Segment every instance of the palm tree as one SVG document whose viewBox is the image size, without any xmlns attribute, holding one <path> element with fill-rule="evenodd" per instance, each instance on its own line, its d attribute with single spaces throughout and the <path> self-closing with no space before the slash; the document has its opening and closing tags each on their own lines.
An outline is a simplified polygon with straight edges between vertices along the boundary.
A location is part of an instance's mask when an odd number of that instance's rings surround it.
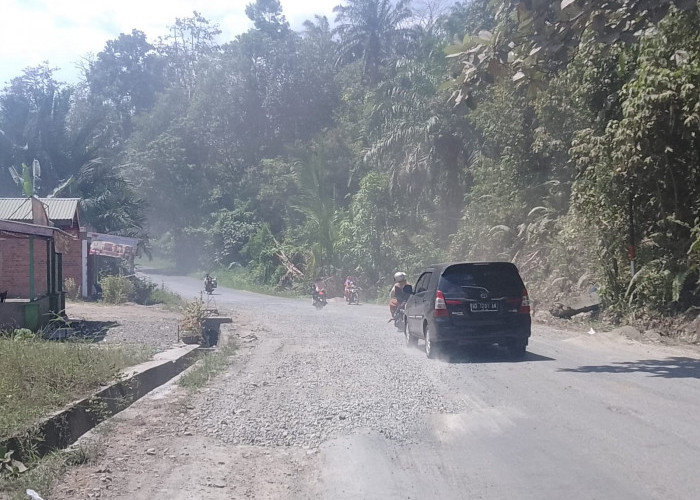
<svg viewBox="0 0 700 500">
<path fill-rule="evenodd" d="M 130 237 L 138 238 L 140 250 L 149 251 L 149 236 L 146 230 L 146 220 L 145 216 L 146 202 L 137 195 L 133 187 L 119 172 L 120 168 L 104 162 L 100 159 L 94 159 L 84 164 L 76 175 L 72 176 L 53 191 L 50 197 L 77 196 L 81 198 L 82 216 L 96 231 Z"/>
<path fill-rule="evenodd" d="M 334 8 L 337 25 L 333 32 L 340 37 L 340 44 L 338 62 L 342 64 L 346 64 L 359 59 L 363 60 L 363 74 L 366 81 L 372 86 L 379 81 L 379 69 L 381 64 L 392 56 L 410 36 L 410 30 L 403 25 L 413 15 L 408 7 L 410 0 L 399 0 L 395 4 L 390 0 L 348 0 L 346 5 L 339 5 Z"/>
<path fill-rule="evenodd" d="M 322 151 L 314 151 L 306 158 L 297 164 L 296 175 L 300 193 L 294 206 L 305 217 L 310 235 L 310 242 L 314 271 L 326 272 L 330 273 L 334 263 L 335 253 L 335 247 L 338 235 L 336 213 L 336 205 L 326 179 L 327 175 Z"/>
<path fill-rule="evenodd" d="M 365 150 L 364 160 L 370 164 L 375 164 L 389 175 L 392 197 L 399 199 L 407 197 L 415 202 L 413 209 L 420 213 L 433 213 L 441 221 L 440 228 L 444 234 L 457 226 L 457 217 L 469 176 L 468 172 L 475 159 L 473 147 L 475 134 L 464 117 L 449 104 L 445 92 L 440 87 L 446 72 L 445 60 L 436 58 L 414 59 L 404 58 L 397 62 L 394 75 L 379 84 L 373 95 L 373 106 L 370 118 L 370 127 L 373 131 L 369 147 Z M 429 47 L 430 42 L 423 41 Z"/>
</svg>

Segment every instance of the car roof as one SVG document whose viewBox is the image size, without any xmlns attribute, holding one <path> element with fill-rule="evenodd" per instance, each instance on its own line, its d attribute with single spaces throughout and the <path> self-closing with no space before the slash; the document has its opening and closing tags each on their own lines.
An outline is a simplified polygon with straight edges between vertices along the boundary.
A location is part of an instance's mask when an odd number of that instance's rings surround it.
<svg viewBox="0 0 700 500">
<path fill-rule="evenodd" d="M 516 267 L 513 263 L 506 261 L 455 261 L 453 262 L 449 262 L 434 264 L 425 267 L 424 269 L 433 269 L 438 270 L 441 272 L 450 267 L 457 265 L 466 265 L 464 264 L 473 265 L 506 265 Z"/>
</svg>

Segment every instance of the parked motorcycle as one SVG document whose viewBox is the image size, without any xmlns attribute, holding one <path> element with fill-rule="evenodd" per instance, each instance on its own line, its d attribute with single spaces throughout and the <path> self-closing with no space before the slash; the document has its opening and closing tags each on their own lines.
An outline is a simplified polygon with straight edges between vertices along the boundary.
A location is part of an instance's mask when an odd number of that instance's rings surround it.
<svg viewBox="0 0 700 500">
<path fill-rule="evenodd" d="M 204 288 L 206 293 L 210 295 L 214 292 L 212 291 L 217 288 L 217 281 L 215 277 L 213 277 L 207 276 L 204 281 Z"/>
<path fill-rule="evenodd" d="M 320 290 L 313 295 L 313 306 L 317 308 L 319 310 L 323 308 L 327 303 L 326 297 L 325 290 Z"/>
</svg>

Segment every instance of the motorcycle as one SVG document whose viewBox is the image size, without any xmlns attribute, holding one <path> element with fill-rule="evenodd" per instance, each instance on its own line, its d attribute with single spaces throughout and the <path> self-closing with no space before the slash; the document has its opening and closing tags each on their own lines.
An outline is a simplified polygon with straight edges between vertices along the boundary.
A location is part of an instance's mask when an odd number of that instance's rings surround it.
<svg viewBox="0 0 700 500">
<path fill-rule="evenodd" d="M 206 293 L 210 295 L 212 294 L 214 289 L 217 288 L 217 282 L 216 278 L 208 277 L 210 278 L 205 279 L 204 282 L 204 288 Z"/>
<path fill-rule="evenodd" d="M 411 285 L 407 284 L 402 289 L 403 292 L 402 301 L 399 302 L 399 299 L 391 299 L 397 301 L 398 303 L 392 317 L 389 322 L 393 321 L 395 326 L 399 331 L 403 332 L 405 328 L 405 310 L 406 302 L 411 294 L 413 294 L 413 289 Z"/>
<path fill-rule="evenodd" d="M 356 304 L 354 305 L 359 305 L 359 293 L 360 289 L 357 287 L 352 286 L 354 287 L 349 288 L 348 293 L 348 303 L 349 305 Z"/>
<path fill-rule="evenodd" d="M 405 320 L 404 322 L 405 314 L 405 302 L 402 302 L 396 309 L 392 318 L 394 325 L 399 331 L 403 332 L 405 327 Z"/>
<path fill-rule="evenodd" d="M 313 295 L 313 306 L 315 307 L 319 310 L 323 308 L 327 303 L 325 292 L 325 290 L 320 290 Z"/>
</svg>

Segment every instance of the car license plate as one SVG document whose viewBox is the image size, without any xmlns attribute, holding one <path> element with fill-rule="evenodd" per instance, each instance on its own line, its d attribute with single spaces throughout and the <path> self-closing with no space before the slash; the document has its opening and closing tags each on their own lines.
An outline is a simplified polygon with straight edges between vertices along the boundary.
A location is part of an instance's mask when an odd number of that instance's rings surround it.
<svg viewBox="0 0 700 500">
<path fill-rule="evenodd" d="M 471 312 L 493 312 L 498 311 L 498 302 L 470 302 L 470 308 Z"/>
</svg>

